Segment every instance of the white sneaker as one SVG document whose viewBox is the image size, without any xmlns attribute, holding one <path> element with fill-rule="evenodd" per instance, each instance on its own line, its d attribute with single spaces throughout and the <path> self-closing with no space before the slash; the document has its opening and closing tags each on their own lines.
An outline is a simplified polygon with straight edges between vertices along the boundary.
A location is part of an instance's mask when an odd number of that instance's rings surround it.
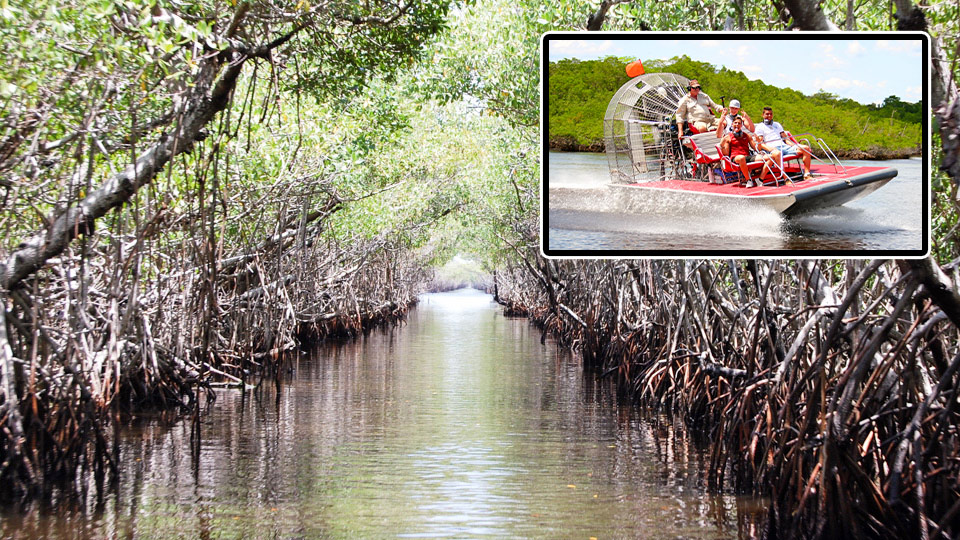
<svg viewBox="0 0 960 540">
<path fill-rule="evenodd" d="M 745 186 L 747 188 L 753 188 L 754 186 L 754 184 L 752 180 L 748 180 Z"/>
</svg>

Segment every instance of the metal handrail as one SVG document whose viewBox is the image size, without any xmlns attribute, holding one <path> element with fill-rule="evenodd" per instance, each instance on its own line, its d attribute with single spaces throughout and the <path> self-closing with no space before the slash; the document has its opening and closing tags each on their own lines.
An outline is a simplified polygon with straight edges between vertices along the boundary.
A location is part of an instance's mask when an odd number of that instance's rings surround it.
<svg viewBox="0 0 960 540">
<path fill-rule="evenodd" d="M 846 174 L 846 169 L 839 160 L 834 154 L 827 143 L 822 138 L 817 138 L 818 144 L 823 151 L 829 156 L 835 168 L 835 172 L 838 172 L 842 170 L 842 174 Z"/>
<path fill-rule="evenodd" d="M 648 125 L 669 126 L 671 123 L 668 121 L 653 121 L 647 120 L 629 119 L 625 119 L 624 122 L 629 123 Z"/>
<path fill-rule="evenodd" d="M 781 179 L 784 183 L 788 182 L 792 183 L 788 174 L 787 173 L 783 164 L 783 154 L 781 153 L 777 162 L 771 159 L 771 163 L 775 164 L 780 173 L 776 175 L 776 171 L 771 170 L 776 180 L 776 185 L 779 187 Z"/>
<path fill-rule="evenodd" d="M 830 160 L 830 164 L 834 166 L 836 173 L 846 174 L 847 172 L 845 167 L 836 156 L 825 140 L 810 133 L 801 133 L 799 136 L 809 136 L 814 138 L 820 148 Z M 820 163 L 826 163 L 821 159 L 811 153 L 812 157 L 816 158 Z M 811 146 L 809 140 L 810 139 L 805 139 L 807 146 Z M 796 141 L 797 136 L 791 135 Z"/>
</svg>

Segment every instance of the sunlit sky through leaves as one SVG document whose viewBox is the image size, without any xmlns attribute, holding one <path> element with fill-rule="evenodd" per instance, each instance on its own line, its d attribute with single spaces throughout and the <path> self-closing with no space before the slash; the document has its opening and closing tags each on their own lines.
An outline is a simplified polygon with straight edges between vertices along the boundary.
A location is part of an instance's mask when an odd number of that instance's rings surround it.
<svg viewBox="0 0 960 540">
<path fill-rule="evenodd" d="M 683 54 L 695 60 L 742 72 L 751 80 L 759 79 L 770 85 L 797 90 L 809 96 L 821 90 L 865 104 L 881 102 L 891 94 L 906 102 L 916 102 L 922 98 L 923 57 L 919 39 L 903 40 L 864 39 L 864 35 L 839 33 L 829 39 L 761 39 L 759 34 L 746 34 L 742 40 L 710 39 L 709 35 L 693 34 L 689 37 L 637 40 L 622 39 L 622 35 L 596 39 L 554 39 L 550 41 L 549 61 L 567 58 L 590 60 L 611 56 L 637 58 L 645 62 L 655 59 L 666 60 Z"/>
</svg>

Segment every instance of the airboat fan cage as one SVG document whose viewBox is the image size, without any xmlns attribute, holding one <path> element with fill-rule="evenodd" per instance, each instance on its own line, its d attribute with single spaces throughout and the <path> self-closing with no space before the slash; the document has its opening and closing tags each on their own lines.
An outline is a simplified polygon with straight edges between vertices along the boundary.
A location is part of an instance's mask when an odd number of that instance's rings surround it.
<svg viewBox="0 0 960 540">
<path fill-rule="evenodd" d="M 688 79 L 679 75 L 668 73 L 650 73 L 633 78 L 622 86 L 612 98 L 605 113 L 604 124 L 605 145 L 611 176 L 614 182 L 631 183 L 679 178 L 683 172 L 677 169 L 683 166 L 676 132 L 671 130 L 671 121 L 677 110 L 680 100 L 687 92 Z"/>
</svg>

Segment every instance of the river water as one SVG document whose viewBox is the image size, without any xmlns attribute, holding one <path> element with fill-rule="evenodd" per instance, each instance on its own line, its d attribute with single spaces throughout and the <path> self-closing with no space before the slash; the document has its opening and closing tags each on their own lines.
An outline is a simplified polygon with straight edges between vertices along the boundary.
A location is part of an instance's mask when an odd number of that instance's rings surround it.
<svg viewBox="0 0 960 540">
<path fill-rule="evenodd" d="M 244 396 L 239 390 L 223 390 L 202 417 L 200 453 L 191 452 L 189 421 L 139 420 L 122 431 L 122 469 L 119 488 L 102 498 L 91 493 L 83 503 L 3 516 L 3 537 L 122 538 L 695 538 L 713 539 L 755 537 L 764 512 L 762 501 L 707 490 L 703 481 L 708 452 L 683 428 L 619 402 L 611 382 L 584 375 L 578 362 L 522 319 L 505 318 L 489 295 L 466 289 L 452 293 L 424 295 L 402 326 L 373 332 L 355 342 L 326 348 L 292 362 L 279 392 L 272 383 Z"/>
<path fill-rule="evenodd" d="M 550 250 L 626 250 L 675 252 L 679 255 L 688 250 L 785 251 L 835 250 L 868 254 L 894 250 L 921 250 L 925 230 L 923 217 L 923 161 L 919 158 L 884 161 L 843 161 L 847 165 L 896 167 L 898 175 L 883 187 L 859 200 L 788 219 L 773 210 L 751 208 L 747 211 L 737 206 L 677 209 L 644 208 L 644 201 L 632 197 L 626 210 L 620 192 L 607 188 L 610 178 L 606 154 L 549 152 L 548 177 L 548 236 Z"/>
</svg>

